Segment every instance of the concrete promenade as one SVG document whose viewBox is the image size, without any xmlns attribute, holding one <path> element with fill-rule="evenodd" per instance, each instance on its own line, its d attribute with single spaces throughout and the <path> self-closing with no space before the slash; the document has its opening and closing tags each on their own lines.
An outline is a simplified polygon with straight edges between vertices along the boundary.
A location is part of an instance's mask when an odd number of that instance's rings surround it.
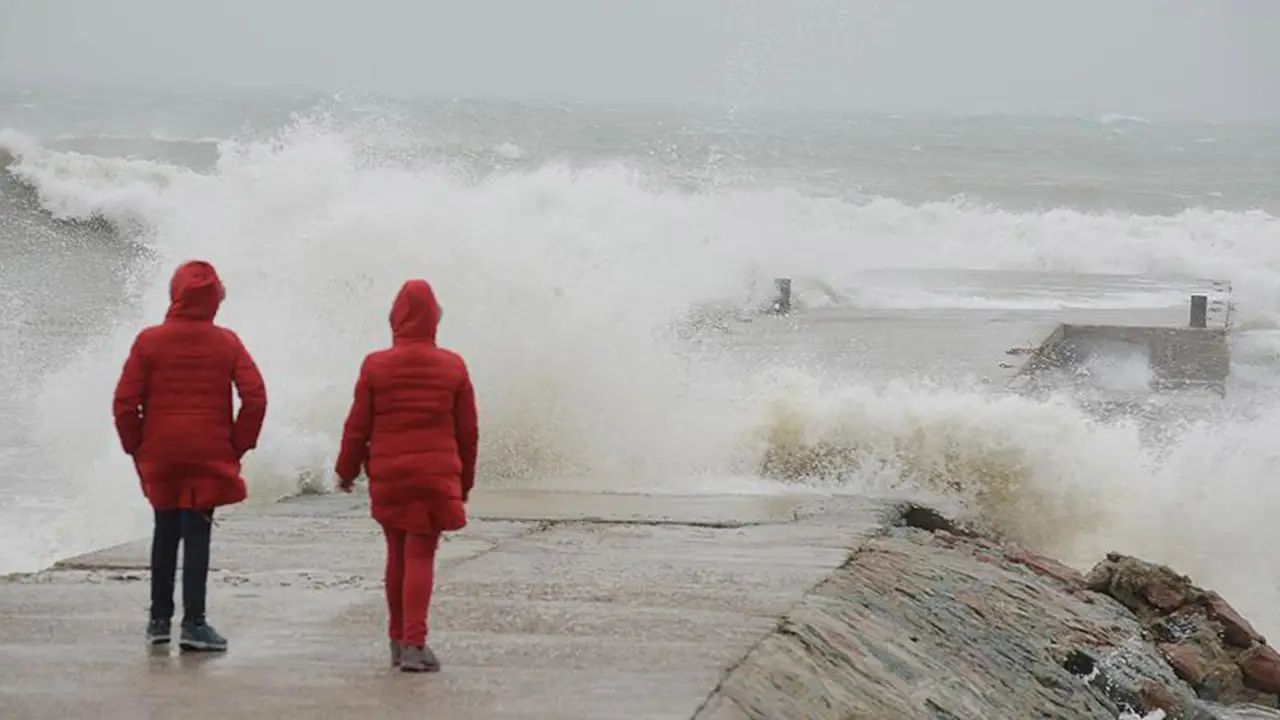
<svg viewBox="0 0 1280 720">
<path fill-rule="evenodd" d="M 491 490 L 472 499 L 472 525 L 442 545 L 431 640 L 446 667 L 440 675 L 411 676 L 388 669 L 381 581 L 382 540 L 361 496 L 310 496 L 236 512 L 216 527 L 211 590 L 211 620 L 229 638 L 230 652 L 219 657 L 150 652 L 142 636 L 148 602 L 147 541 L 137 542 L 71 559 L 39 574 L 9 578 L 0 585 L 0 717 L 9 720 L 68 718 L 409 718 L 450 719 L 693 718 L 729 669 L 774 630 L 779 618 L 848 558 L 851 550 L 896 515 L 892 503 L 871 499 L 803 497 L 662 497 Z"/>
</svg>

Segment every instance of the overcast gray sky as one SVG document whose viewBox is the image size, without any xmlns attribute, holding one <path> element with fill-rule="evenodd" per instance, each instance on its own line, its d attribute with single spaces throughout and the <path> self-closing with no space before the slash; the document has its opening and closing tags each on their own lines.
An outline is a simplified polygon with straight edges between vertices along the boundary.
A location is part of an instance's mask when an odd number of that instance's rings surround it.
<svg viewBox="0 0 1280 720">
<path fill-rule="evenodd" d="M 216 0 L 0 0 L 0 81 L 62 81 L 119 86 L 177 85 L 294 86 L 472 97 L 619 101 L 689 101 L 913 111 L 1040 113 L 1255 120 L 1280 118 L 1280 0 Z"/>
</svg>

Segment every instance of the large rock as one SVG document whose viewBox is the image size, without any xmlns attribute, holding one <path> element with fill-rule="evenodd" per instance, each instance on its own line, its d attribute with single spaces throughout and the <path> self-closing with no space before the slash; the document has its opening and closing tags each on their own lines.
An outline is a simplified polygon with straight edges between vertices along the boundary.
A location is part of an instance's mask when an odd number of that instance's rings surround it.
<svg viewBox="0 0 1280 720">
<path fill-rule="evenodd" d="M 1084 581 L 1090 589 L 1108 595 L 1132 611 L 1142 624 L 1145 632 L 1157 641 L 1162 654 L 1181 679 L 1190 685 L 1201 698 L 1224 704 L 1257 704 L 1275 708 L 1280 690 L 1280 656 L 1266 644 L 1266 640 L 1219 594 L 1195 586 L 1190 579 L 1166 567 L 1112 552 L 1088 573 Z"/>
<path fill-rule="evenodd" d="M 1223 636 L 1227 643 L 1240 648 L 1249 648 L 1255 643 L 1266 643 L 1265 638 L 1258 633 L 1249 622 L 1245 619 L 1217 593 L 1210 591 L 1204 595 L 1207 605 L 1207 613 L 1209 618 L 1218 622 L 1223 627 Z"/>
<path fill-rule="evenodd" d="M 1280 694 L 1280 656 L 1269 646 L 1257 644 L 1240 654 L 1237 660 L 1243 675 L 1245 685 L 1259 692 L 1270 694 Z"/>
<path fill-rule="evenodd" d="M 1107 594 L 1143 618 L 1168 614 L 1201 599 L 1202 594 L 1193 586 L 1188 578 L 1177 574 L 1169 568 L 1113 553 L 1108 558 L 1090 571 L 1085 580 L 1089 589 Z"/>
</svg>

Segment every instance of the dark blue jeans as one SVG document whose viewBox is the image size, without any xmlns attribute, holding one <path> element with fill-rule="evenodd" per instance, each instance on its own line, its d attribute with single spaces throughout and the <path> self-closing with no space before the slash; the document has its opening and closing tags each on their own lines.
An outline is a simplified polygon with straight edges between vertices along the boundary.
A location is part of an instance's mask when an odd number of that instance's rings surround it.
<svg viewBox="0 0 1280 720">
<path fill-rule="evenodd" d="M 151 602 L 150 617 L 154 620 L 171 620 L 174 614 L 174 590 L 179 542 L 183 547 L 183 600 L 184 612 L 183 623 L 201 624 L 205 621 L 207 580 L 209 569 L 213 511 L 169 510 L 156 512 L 151 553 Z"/>
</svg>

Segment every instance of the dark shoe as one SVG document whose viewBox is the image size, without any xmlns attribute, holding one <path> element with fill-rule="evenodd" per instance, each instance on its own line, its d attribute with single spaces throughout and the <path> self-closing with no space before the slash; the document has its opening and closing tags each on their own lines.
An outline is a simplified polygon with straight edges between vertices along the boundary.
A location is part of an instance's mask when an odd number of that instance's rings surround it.
<svg viewBox="0 0 1280 720">
<path fill-rule="evenodd" d="M 407 646 L 402 648 L 400 668 L 402 672 L 440 672 L 441 664 L 429 647 L 421 647 Z"/>
<path fill-rule="evenodd" d="M 227 650 L 227 641 L 215 631 L 212 627 L 205 623 L 192 624 L 183 623 L 180 641 L 180 648 L 185 651 L 210 652 L 223 652 Z"/>
<path fill-rule="evenodd" d="M 393 667 L 398 667 L 401 665 L 402 657 L 402 649 L 398 641 L 394 640 L 389 640 L 391 665 Z"/>
<path fill-rule="evenodd" d="M 166 645 L 171 642 L 171 622 L 167 620 L 157 619 L 151 619 L 147 627 L 146 634 L 148 643 L 153 646 Z"/>
</svg>

